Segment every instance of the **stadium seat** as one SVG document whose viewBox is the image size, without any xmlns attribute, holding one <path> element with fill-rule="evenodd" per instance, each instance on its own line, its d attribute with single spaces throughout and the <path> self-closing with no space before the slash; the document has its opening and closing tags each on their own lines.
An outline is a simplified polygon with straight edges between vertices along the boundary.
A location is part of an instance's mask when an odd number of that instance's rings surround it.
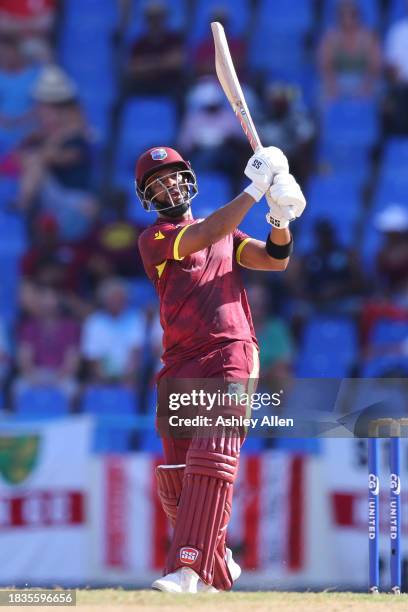
<svg viewBox="0 0 408 612">
<path fill-rule="evenodd" d="M 170 146 L 175 141 L 177 125 L 175 104 L 170 98 L 158 96 L 150 97 L 141 96 L 134 98 L 127 103 L 123 111 L 120 130 L 117 157 L 117 171 L 116 176 L 120 185 L 126 181 L 134 185 L 134 167 L 137 156 L 151 146 L 157 146 L 164 142 Z"/>
<path fill-rule="evenodd" d="M 64 4 L 63 27 L 79 33 L 86 32 L 95 34 L 101 32 L 107 34 L 112 32 L 118 25 L 119 12 L 118 9 L 119 4 L 117 0 L 86 0 L 86 3 L 82 0 L 69 0 Z"/>
<path fill-rule="evenodd" d="M 347 175 L 347 181 L 357 185 L 362 186 L 368 177 L 370 170 L 370 160 L 369 151 L 365 145 L 361 146 L 354 146 L 344 142 L 342 146 L 335 142 L 321 138 L 317 145 L 317 161 L 323 172 L 327 172 L 328 175 L 338 174 Z"/>
<path fill-rule="evenodd" d="M 5 212 L 0 214 L 0 230 L 2 238 L 0 242 L 0 255 L 14 256 L 22 256 L 27 247 L 27 238 L 24 218 L 16 213 L 9 213 Z M 2 182 L 0 181 L 0 186 Z"/>
<path fill-rule="evenodd" d="M 126 387 L 114 386 L 100 386 L 94 385 L 86 388 L 83 394 L 81 405 L 82 411 L 102 417 L 106 416 L 123 415 L 131 415 L 136 413 L 138 409 L 138 404 L 137 397 L 134 391 Z"/>
<path fill-rule="evenodd" d="M 374 145 L 378 138 L 379 134 L 378 112 L 377 105 L 372 101 L 342 99 L 332 103 L 327 108 L 322 115 L 321 129 L 323 138 L 327 141 L 341 145 L 345 144 L 358 147 Z"/>
<path fill-rule="evenodd" d="M 374 29 L 380 27 L 381 15 L 379 3 L 377 0 L 355 0 L 359 8 L 362 23 L 369 27 Z M 322 26 L 325 28 L 332 26 L 336 23 L 336 8 L 338 4 L 338 0 L 327 0 L 323 3 Z"/>
<path fill-rule="evenodd" d="M 362 210 L 362 205 L 358 186 L 349 174 L 336 174 L 332 176 L 322 176 L 316 175 L 310 178 L 306 191 L 307 206 L 300 222 L 301 230 L 296 240 L 297 248 L 302 252 L 309 250 L 313 244 L 313 228 L 317 220 L 323 219 L 331 221 L 335 226 L 337 235 L 341 243 L 345 246 L 351 246 L 354 241 L 354 231 Z"/>
<path fill-rule="evenodd" d="M 95 427 L 93 441 L 93 451 L 97 453 L 125 453 L 131 451 L 131 440 L 132 432 L 126 427 L 115 427 L 110 424 L 104 423 L 98 423 Z"/>
<path fill-rule="evenodd" d="M 148 304 L 157 302 L 157 296 L 154 288 L 151 282 L 146 278 L 142 278 L 129 281 L 127 285 L 128 289 L 129 305 L 130 308 L 142 308 L 147 306 Z"/>
<path fill-rule="evenodd" d="M 359 375 L 363 378 L 388 377 L 391 374 L 397 374 L 398 377 L 405 378 L 408 374 L 408 359 L 406 356 L 396 355 L 388 355 L 386 356 L 381 356 L 369 359 L 362 364 Z"/>
<path fill-rule="evenodd" d="M 295 374 L 299 377 L 326 377 L 341 378 L 347 376 L 356 357 L 357 351 L 357 336 L 354 323 L 350 319 L 343 317 L 332 317 L 321 315 L 316 315 L 307 322 L 304 331 Z"/>
<path fill-rule="evenodd" d="M 221 173 L 198 171 L 198 194 L 192 203 L 193 213 L 195 218 L 205 217 L 212 212 L 230 201 L 231 197 L 231 191 L 230 182 L 227 176 Z"/>
<path fill-rule="evenodd" d="M 298 32 L 306 33 L 313 25 L 313 2 L 310 0 L 292 0 L 289 2 L 286 0 L 259 0 L 257 12 L 257 20 L 258 24 L 266 24 L 270 31 L 274 36 L 276 32 L 286 32 L 289 39 L 293 33 Z M 255 36 L 257 36 L 257 32 L 255 28 Z"/>
<path fill-rule="evenodd" d="M 271 32 L 267 23 L 261 22 L 255 29 L 255 35 L 253 36 L 249 46 L 248 61 L 250 69 L 264 71 L 271 78 L 283 78 L 296 81 L 300 74 L 306 70 L 305 61 L 305 57 L 304 34 L 296 32 L 289 35 L 281 31 Z"/>
<path fill-rule="evenodd" d="M 16 415 L 23 418 L 50 418 L 66 416 L 70 410 L 70 406 L 69 401 L 64 393 L 56 387 L 48 386 L 50 387 L 36 387 L 28 388 L 16 396 L 14 408 Z"/>
<path fill-rule="evenodd" d="M 17 255 L 9 255 L 0 251 L 0 276 L 1 280 L 0 287 L 0 316 L 4 319 L 7 324 L 11 324 L 15 322 L 17 314 L 18 291 L 20 276 L 20 257 Z"/>
<path fill-rule="evenodd" d="M 143 33 L 144 27 L 144 9 L 150 0 L 133 0 L 132 5 L 132 11 L 125 36 L 126 40 L 130 43 L 132 42 Z M 172 0 L 167 2 L 168 8 L 168 22 L 171 28 L 175 30 L 183 30 L 186 26 L 186 18 L 189 13 L 188 10 L 188 0 Z"/>
<path fill-rule="evenodd" d="M 375 325 L 371 334 L 370 341 L 374 344 L 396 344 L 405 340 L 408 340 L 408 321 L 394 321 L 387 318 L 385 319 L 380 319 Z"/>
<path fill-rule="evenodd" d="M 395 22 L 408 16 L 408 9 L 407 5 L 406 0 L 390 0 L 389 5 L 387 19 L 388 24 L 390 25 Z"/>
<path fill-rule="evenodd" d="M 195 42 L 203 38 L 211 36 L 210 23 L 214 9 L 225 8 L 228 12 L 228 33 L 234 36 L 245 34 L 248 24 L 250 13 L 249 0 L 241 0 L 238 2 L 234 0 L 199 0 L 196 3 L 196 8 L 194 13 L 193 24 L 190 31 L 188 33 L 189 43 Z"/>
<path fill-rule="evenodd" d="M 379 212 L 391 204 L 398 204 L 408 208 L 408 178 L 407 174 L 397 174 L 393 175 L 392 173 L 380 177 L 372 202 L 372 208 L 373 212 Z"/>
</svg>

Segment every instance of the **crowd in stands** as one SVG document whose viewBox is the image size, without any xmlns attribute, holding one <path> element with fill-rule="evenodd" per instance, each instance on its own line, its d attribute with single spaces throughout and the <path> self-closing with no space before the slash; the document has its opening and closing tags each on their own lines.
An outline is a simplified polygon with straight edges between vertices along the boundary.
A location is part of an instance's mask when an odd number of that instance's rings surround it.
<svg viewBox="0 0 408 612">
<path fill-rule="evenodd" d="M 210 21 L 217 20 L 225 25 L 234 61 L 263 144 L 282 147 L 308 198 L 307 213 L 293 225 L 296 251 L 285 275 L 244 272 L 261 347 L 262 372 L 266 383 L 277 376 L 379 376 L 407 374 L 408 359 L 408 0 L 86 0 L 0 0 L 0 272 L 0 369 L 4 408 L 18 412 L 35 390 L 57 389 L 71 411 L 81 410 L 87 389 L 129 389 L 135 396 L 135 412 L 152 413 L 152 381 L 160 363 L 161 332 L 155 296 L 146 279 L 137 248 L 138 234 L 152 221 L 135 197 L 133 170 L 136 157 L 149 146 L 164 144 L 176 147 L 190 161 L 198 177 L 199 195 L 192 205 L 196 217 L 206 215 L 243 189 L 243 168 L 251 151 L 216 79 Z M 241 228 L 259 239 L 266 236 L 265 212 L 261 205 L 252 211 Z"/>
</svg>

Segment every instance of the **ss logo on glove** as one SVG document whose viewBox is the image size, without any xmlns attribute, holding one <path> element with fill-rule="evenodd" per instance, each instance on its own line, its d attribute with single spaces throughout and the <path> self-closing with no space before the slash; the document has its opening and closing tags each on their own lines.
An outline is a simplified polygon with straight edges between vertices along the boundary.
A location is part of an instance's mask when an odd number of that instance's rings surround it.
<svg viewBox="0 0 408 612">
<path fill-rule="evenodd" d="M 259 169 L 262 165 L 262 161 L 257 159 L 253 159 L 255 160 L 253 161 L 252 166 L 256 168 L 257 169 Z"/>
</svg>

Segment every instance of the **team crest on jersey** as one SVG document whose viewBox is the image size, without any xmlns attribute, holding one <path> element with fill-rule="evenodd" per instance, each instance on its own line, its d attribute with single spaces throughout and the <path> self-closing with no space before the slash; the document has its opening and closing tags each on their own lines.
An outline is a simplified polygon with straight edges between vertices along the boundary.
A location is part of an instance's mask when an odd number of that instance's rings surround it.
<svg viewBox="0 0 408 612">
<path fill-rule="evenodd" d="M 180 550 L 180 561 L 185 564 L 192 565 L 197 560 L 199 553 L 200 552 L 196 549 L 191 547 L 182 547 Z"/>
<path fill-rule="evenodd" d="M 151 151 L 151 156 L 153 160 L 162 160 L 166 158 L 167 158 L 167 153 L 165 149 L 163 148 L 158 148 Z"/>
</svg>

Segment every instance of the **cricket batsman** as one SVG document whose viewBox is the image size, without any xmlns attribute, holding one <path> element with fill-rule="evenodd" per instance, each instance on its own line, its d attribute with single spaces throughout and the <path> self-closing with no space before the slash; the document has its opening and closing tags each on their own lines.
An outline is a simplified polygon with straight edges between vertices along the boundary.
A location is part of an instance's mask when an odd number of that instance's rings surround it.
<svg viewBox="0 0 408 612">
<path fill-rule="evenodd" d="M 145 210 L 157 212 L 157 219 L 139 236 L 139 246 L 146 274 L 154 285 L 160 301 L 160 318 L 163 329 L 163 367 L 158 375 L 158 382 L 168 379 L 216 379 L 225 381 L 258 379 L 259 369 L 258 348 L 249 306 L 240 271 L 240 267 L 268 271 L 284 271 L 287 266 L 294 245 L 288 224 L 303 213 L 306 203 L 299 185 L 290 173 L 287 158 L 277 147 L 258 148 L 244 169 L 250 183 L 236 198 L 204 219 L 194 219 L 190 203 L 198 192 L 196 176 L 190 165 L 177 151 L 165 146 L 148 149 L 136 163 L 136 192 Z M 242 438 L 231 429 L 221 434 L 183 438 L 161 436 L 165 464 L 157 468 L 158 493 L 164 510 L 174 529 L 163 577 L 154 581 L 152 587 L 161 591 L 183 593 L 229 590 L 241 572 L 225 542 Z M 258 204 L 265 194 L 269 210 L 266 216 L 271 227 L 265 242 L 253 239 L 237 229 L 250 209 Z"/>
</svg>

